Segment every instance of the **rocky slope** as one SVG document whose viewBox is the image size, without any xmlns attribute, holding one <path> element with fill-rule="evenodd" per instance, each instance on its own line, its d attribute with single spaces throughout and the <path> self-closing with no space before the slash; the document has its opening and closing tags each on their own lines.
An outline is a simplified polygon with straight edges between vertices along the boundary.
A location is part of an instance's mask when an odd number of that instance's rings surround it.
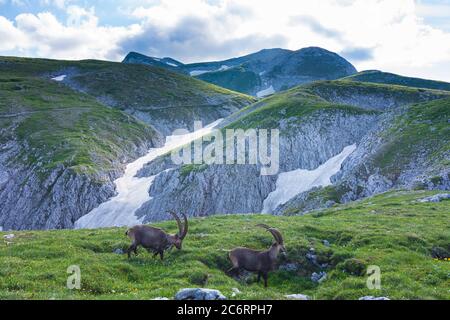
<svg viewBox="0 0 450 320">
<path fill-rule="evenodd" d="M 348 61 L 336 54 L 321 48 L 310 47 L 295 51 L 280 49 L 267 49 L 245 56 L 222 61 L 187 64 L 182 64 L 177 61 L 169 61 L 170 58 L 161 59 L 148 57 L 132 52 L 124 59 L 124 63 L 134 63 L 158 66 L 190 75 L 225 88 L 260 97 L 291 88 L 297 85 L 318 80 L 332 80 L 355 74 L 356 70 Z"/>
<path fill-rule="evenodd" d="M 0 81 L 0 126 L 0 225 L 5 229 L 42 229 L 71 227 L 75 220 L 114 194 L 113 180 L 121 174 L 123 164 L 143 154 L 147 148 L 161 143 L 161 137 L 152 129 L 141 122 L 119 111 L 103 106 L 88 96 L 79 94 L 53 81 L 30 78 L 12 78 L 1 76 Z"/>
<path fill-rule="evenodd" d="M 312 170 L 343 151 L 345 147 L 359 142 L 365 131 L 373 125 L 379 116 L 378 112 L 349 106 L 332 104 L 303 92 L 300 87 L 269 98 L 258 104 L 258 108 L 248 113 L 243 110 L 243 116 L 221 130 L 237 128 L 278 128 L 280 132 L 280 173 L 300 168 Z M 191 216 L 199 216 L 222 213 L 247 213 L 262 212 L 263 202 L 276 187 L 277 175 L 262 176 L 260 173 L 261 165 L 230 165 L 190 166 L 174 167 L 169 158 L 167 157 L 149 164 L 140 172 L 140 176 L 151 176 L 159 172 L 149 192 L 152 199 L 141 207 L 137 214 L 145 217 L 144 221 L 152 221 L 166 218 L 164 213 L 168 210 L 182 210 Z"/>
<path fill-rule="evenodd" d="M 251 102 L 252 98 L 204 83 L 198 80 L 157 68 L 99 61 L 62 61 L 38 59 L 0 58 L 0 200 L 0 226 L 4 229 L 37 229 L 70 228 L 76 220 L 115 194 L 114 180 L 122 174 L 125 164 L 143 155 L 149 148 L 162 145 L 164 135 L 178 128 L 191 128 L 195 119 L 209 122 L 228 115 Z"/>
<path fill-rule="evenodd" d="M 279 214 L 290 214 L 309 211 L 318 208 L 327 207 L 335 203 L 344 203 L 398 188 L 411 189 L 450 190 L 450 147 L 448 137 L 448 125 L 450 101 L 448 98 L 404 107 L 383 115 L 378 123 L 365 136 L 354 153 L 343 163 L 342 170 L 332 179 L 335 184 L 331 187 L 314 189 L 298 195 L 275 211 Z"/>
</svg>

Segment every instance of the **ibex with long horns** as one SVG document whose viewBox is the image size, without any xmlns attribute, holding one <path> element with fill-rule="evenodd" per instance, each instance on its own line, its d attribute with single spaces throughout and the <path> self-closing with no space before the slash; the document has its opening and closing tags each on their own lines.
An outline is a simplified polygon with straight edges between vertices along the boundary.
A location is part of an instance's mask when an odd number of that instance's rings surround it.
<svg viewBox="0 0 450 320">
<path fill-rule="evenodd" d="M 264 286 L 267 287 L 268 273 L 276 269 L 276 265 L 279 253 L 287 254 L 284 245 L 283 238 L 280 232 L 276 229 L 263 224 L 256 225 L 265 229 L 273 235 L 275 241 L 269 249 L 265 251 L 258 251 L 246 248 L 238 248 L 234 249 L 229 253 L 229 257 L 233 265 L 233 266 L 228 272 L 230 273 L 239 271 L 240 268 L 251 272 L 258 272 L 258 281 L 259 283 L 262 275 L 264 282 Z"/>
<path fill-rule="evenodd" d="M 158 228 L 142 225 L 131 228 L 125 234 L 132 240 L 132 244 L 127 250 L 128 258 L 130 258 L 132 250 L 137 256 L 137 249 L 139 244 L 150 252 L 154 253 L 154 258 L 159 254 L 162 261 L 164 258 L 164 252 L 171 249 L 174 245 L 180 251 L 182 247 L 182 243 L 188 232 L 188 220 L 186 215 L 182 213 L 184 220 L 184 227 L 182 224 L 178 216 L 173 212 L 169 212 L 175 219 L 177 223 L 179 231 L 178 233 L 174 235 L 168 234 L 164 231 Z"/>
</svg>

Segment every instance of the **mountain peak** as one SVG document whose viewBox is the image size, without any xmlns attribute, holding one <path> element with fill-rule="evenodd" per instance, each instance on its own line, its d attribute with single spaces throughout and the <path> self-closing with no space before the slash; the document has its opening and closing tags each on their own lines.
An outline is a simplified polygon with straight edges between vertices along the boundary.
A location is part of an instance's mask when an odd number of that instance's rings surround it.
<svg viewBox="0 0 450 320">
<path fill-rule="evenodd" d="M 256 96 L 261 96 L 268 92 L 272 93 L 290 88 L 301 84 L 319 80 L 332 80 L 352 75 L 358 72 L 356 68 L 349 62 L 337 54 L 322 48 L 311 46 L 294 51 L 280 48 L 263 49 L 257 52 L 243 56 L 221 61 L 195 63 L 191 64 L 183 64 L 171 58 L 158 58 L 150 57 L 130 51 L 123 63 L 137 63 L 151 65 L 166 68 L 177 72 L 191 75 L 205 81 L 233 90 Z"/>
</svg>

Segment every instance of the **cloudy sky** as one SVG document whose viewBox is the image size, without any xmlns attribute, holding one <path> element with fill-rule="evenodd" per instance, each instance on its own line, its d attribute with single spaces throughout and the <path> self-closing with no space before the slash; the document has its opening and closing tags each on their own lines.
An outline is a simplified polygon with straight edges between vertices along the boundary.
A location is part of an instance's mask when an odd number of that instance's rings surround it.
<svg viewBox="0 0 450 320">
<path fill-rule="evenodd" d="M 318 0 L 314 1 L 290 0 L 61 0 L 0 0 L 0 55 L 6 55 L 68 59 L 82 59 L 91 58 L 121 61 L 128 51 L 136 51 L 156 57 L 168 56 L 186 62 L 224 59 L 257 51 L 264 48 L 280 47 L 294 50 L 309 46 L 319 46 L 338 53 L 352 62 L 359 70 L 378 69 L 413 76 L 450 81 L 450 0 Z"/>
</svg>

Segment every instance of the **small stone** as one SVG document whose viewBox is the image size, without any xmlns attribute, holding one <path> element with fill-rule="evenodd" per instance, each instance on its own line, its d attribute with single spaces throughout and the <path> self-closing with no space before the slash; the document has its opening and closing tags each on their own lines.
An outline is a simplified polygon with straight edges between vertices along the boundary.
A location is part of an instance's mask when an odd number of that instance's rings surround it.
<svg viewBox="0 0 450 320">
<path fill-rule="evenodd" d="M 226 298 L 220 291 L 211 289 L 195 288 L 184 288 L 186 289 L 181 289 L 175 296 L 175 300 L 226 300 Z"/>
<path fill-rule="evenodd" d="M 310 300 L 310 297 L 306 295 L 302 294 L 292 294 L 290 295 L 286 295 L 284 296 L 288 299 L 295 300 Z"/>
<path fill-rule="evenodd" d="M 124 251 L 122 249 L 118 248 L 114 250 L 114 253 L 120 255 L 124 254 Z"/>
<path fill-rule="evenodd" d="M 330 242 L 327 240 L 323 240 L 323 244 L 327 247 L 331 246 L 330 245 Z"/>
<path fill-rule="evenodd" d="M 4 235 L 3 238 L 7 240 L 10 240 L 16 237 L 15 236 L 14 234 L 7 234 L 9 235 Z"/>
<path fill-rule="evenodd" d="M 321 283 L 326 280 L 327 276 L 327 274 L 326 272 L 322 272 L 318 273 L 314 272 L 311 276 L 311 281 L 315 282 L 316 283 Z"/>
<path fill-rule="evenodd" d="M 281 270 L 291 272 L 296 271 L 300 269 L 299 265 L 295 263 L 285 263 L 287 264 L 280 265 L 279 270 Z"/>
</svg>

